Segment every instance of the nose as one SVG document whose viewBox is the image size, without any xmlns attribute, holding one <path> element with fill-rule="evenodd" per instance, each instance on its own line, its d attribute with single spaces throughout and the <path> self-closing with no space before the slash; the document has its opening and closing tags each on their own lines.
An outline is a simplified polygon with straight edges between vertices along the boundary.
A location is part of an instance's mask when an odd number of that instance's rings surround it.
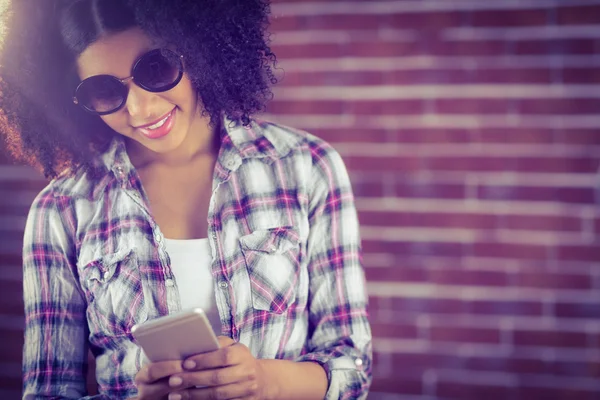
<svg viewBox="0 0 600 400">
<path fill-rule="evenodd" d="M 127 111 L 134 121 L 145 121 L 151 114 L 151 105 L 154 94 L 145 90 L 134 84 L 130 83 L 128 86 L 129 90 L 125 107 Z"/>
</svg>

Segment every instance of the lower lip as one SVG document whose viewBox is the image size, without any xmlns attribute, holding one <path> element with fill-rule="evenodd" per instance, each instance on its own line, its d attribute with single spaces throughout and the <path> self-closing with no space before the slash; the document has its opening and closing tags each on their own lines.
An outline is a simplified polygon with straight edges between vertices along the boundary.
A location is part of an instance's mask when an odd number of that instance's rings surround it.
<svg viewBox="0 0 600 400">
<path fill-rule="evenodd" d="M 138 128 L 142 135 L 147 138 L 152 139 L 158 139 L 164 137 L 169 134 L 174 124 L 176 109 L 174 108 L 171 112 L 162 126 L 156 129 Z"/>
</svg>

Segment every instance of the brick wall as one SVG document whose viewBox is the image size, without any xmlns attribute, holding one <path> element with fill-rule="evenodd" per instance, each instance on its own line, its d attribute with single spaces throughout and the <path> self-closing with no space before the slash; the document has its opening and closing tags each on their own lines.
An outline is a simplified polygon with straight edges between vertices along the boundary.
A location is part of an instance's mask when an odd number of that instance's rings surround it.
<svg viewBox="0 0 600 400">
<path fill-rule="evenodd" d="M 371 399 L 600 399 L 600 1 L 471 1 L 453 0 L 323 1 L 279 0 L 273 8 L 273 45 L 285 73 L 269 111 L 278 121 L 309 130 L 331 142 L 344 156 L 353 180 L 362 227 L 376 359 Z"/>
<path fill-rule="evenodd" d="M 461 0 L 313 1 L 277 0 L 273 7 L 273 45 L 284 71 L 269 112 L 274 120 L 311 131 L 331 142 L 344 155 L 354 184 L 362 227 L 375 347 L 375 377 L 370 399 L 596 399 L 600 397 L 600 60 L 600 1 L 518 0 L 491 1 Z M 20 348 L 22 344 L 22 316 L 20 252 L 22 229 L 28 205 L 43 183 L 31 170 L 1 160 L 0 177 L 0 398 L 18 398 L 20 386 Z"/>
</svg>

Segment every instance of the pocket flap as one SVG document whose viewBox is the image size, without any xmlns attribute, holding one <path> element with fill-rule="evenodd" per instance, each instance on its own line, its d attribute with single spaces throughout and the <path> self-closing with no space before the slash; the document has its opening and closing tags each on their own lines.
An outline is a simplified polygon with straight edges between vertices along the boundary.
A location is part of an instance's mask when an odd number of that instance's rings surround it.
<svg viewBox="0 0 600 400">
<path fill-rule="evenodd" d="M 102 283 L 106 282 L 112 278 L 116 271 L 118 266 L 121 262 L 126 261 L 133 255 L 133 249 L 128 249 L 126 250 L 118 251 L 115 253 L 103 256 L 88 263 L 82 268 L 82 276 L 86 281 L 95 280 Z"/>
<path fill-rule="evenodd" d="M 241 237 L 239 241 L 243 249 L 251 250 L 274 254 L 280 254 L 298 246 L 300 240 L 298 232 L 294 227 L 286 226 L 284 227 L 278 227 L 274 228 L 257 230 L 250 234 Z"/>
</svg>

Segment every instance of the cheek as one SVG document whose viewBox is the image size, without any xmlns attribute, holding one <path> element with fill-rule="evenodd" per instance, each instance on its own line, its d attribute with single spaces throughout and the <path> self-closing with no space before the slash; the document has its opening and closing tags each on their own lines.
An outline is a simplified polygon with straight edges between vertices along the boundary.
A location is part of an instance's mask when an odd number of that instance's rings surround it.
<svg viewBox="0 0 600 400">
<path fill-rule="evenodd" d="M 113 130 L 120 134 L 127 135 L 129 130 L 127 122 L 127 119 L 122 110 L 119 112 L 100 117 L 105 124 L 107 125 Z"/>
</svg>

